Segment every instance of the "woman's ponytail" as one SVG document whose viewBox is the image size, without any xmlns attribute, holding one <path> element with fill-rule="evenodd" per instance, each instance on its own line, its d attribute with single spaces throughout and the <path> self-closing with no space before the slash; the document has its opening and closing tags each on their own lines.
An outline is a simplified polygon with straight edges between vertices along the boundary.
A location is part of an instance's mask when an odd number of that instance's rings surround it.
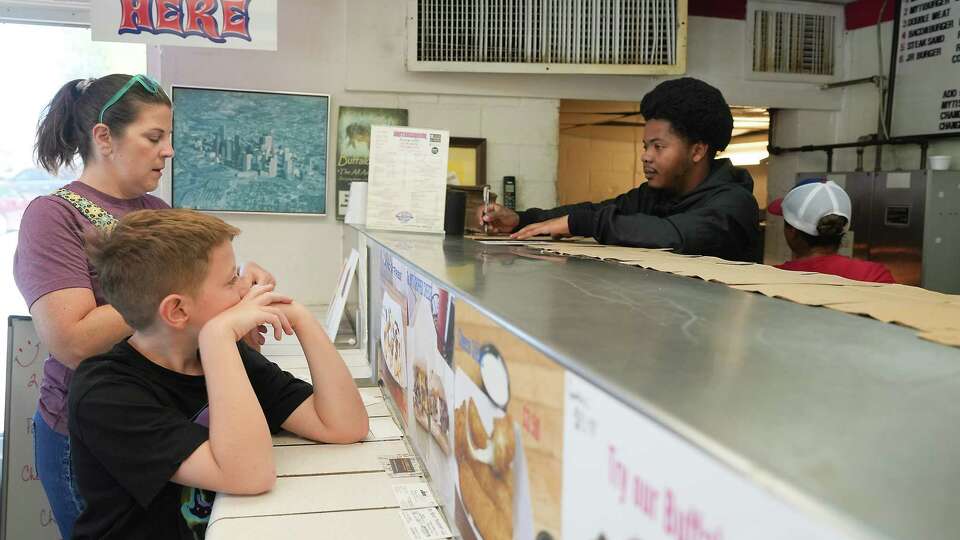
<svg viewBox="0 0 960 540">
<path fill-rule="evenodd" d="M 83 137 L 77 126 L 77 103 L 82 94 L 81 87 L 87 80 L 77 79 L 67 83 L 59 90 L 46 108 L 38 123 L 35 145 L 35 156 L 38 164 L 52 174 L 56 175 L 60 168 L 72 164 L 74 156 L 79 152 Z"/>
</svg>

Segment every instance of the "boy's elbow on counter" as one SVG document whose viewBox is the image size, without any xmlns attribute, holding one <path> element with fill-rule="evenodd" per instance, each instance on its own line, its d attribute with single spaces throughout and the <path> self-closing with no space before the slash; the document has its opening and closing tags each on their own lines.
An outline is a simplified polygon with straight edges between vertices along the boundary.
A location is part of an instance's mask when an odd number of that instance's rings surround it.
<svg viewBox="0 0 960 540">
<path fill-rule="evenodd" d="M 352 434 L 355 438 L 354 442 L 360 441 L 366 438 L 369 433 L 369 418 L 365 410 L 361 421 L 357 422 L 357 426 L 355 430 Z"/>
<path fill-rule="evenodd" d="M 327 442 L 339 444 L 352 444 L 364 440 L 369 433 L 369 420 L 365 410 L 362 418 L 352 423 L 337 430 L 333 436 L 333 440 Z"/>
<path fill-rule="evenodd" d="M 246 478 L 238 479 L 239 483 L 232 492 L 238 495 L 259 495 L 271 491 L 275 485 L 277 480 L 275 469 L 271 467 L 268 471 L 256 475 L 250 474 Z"/>
</svg>

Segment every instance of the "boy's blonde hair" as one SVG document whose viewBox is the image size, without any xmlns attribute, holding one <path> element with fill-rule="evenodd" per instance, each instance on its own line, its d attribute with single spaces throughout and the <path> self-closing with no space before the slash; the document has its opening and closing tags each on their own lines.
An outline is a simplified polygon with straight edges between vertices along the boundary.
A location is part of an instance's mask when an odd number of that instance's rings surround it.
<svg viewBox="0 0 960 540">
<path fill-rule="evenodd" d="M 110 232 L 96 231 L 86 237 L 86 254 L 99 275 L 99 280 L 105 297 L 133 329 L 143 329 L 152 324 L 161 301 L 171 293 L 194 294 L 206 277 L 210 253 L 216 246 L 232 240 L 240 231 L 218 218 L 191 210 L 181 209 L 135 210 L 123 217 Z"/>
</svg>

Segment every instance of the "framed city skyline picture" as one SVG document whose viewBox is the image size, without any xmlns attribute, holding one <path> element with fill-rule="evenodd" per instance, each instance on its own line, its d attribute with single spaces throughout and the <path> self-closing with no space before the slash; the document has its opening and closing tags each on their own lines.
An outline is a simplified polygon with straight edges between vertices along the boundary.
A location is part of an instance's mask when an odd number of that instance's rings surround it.
<svg viewBox="0 0 960 540">
<path fill-rule="evenodd" d="M 171 198 L 173 207 L 216 212 L 273 213 L 305 215 L 326 215 L 329 108 L 329 96 L 321 94 L 237 90 L 175 86 L 172 90 L 174 149 Z"/>
</svg>

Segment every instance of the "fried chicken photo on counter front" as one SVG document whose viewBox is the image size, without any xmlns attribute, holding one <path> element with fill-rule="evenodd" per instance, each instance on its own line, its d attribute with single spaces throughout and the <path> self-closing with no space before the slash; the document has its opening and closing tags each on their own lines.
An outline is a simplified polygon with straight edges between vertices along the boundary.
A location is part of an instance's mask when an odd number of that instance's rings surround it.
<svg viewBox="0 0 960 540">
<path fill-rule="evenodd" d="M 514 479 L 511 469 L 500 475 L 494 474 L 492 466 L 474 459 L 468 445 L 467 430 L 480 431 L 473 440 L 475 448 L 482 443 L 484 449 L 490 441 L 483 426 L 474 402 L 471 397 L 468 402 L 455 410 L 455 454 L 457 458 L 461 494 L 466 511 L 472 518 L 476 528 L 484 540 L 511 540 L 513 535 L 513 505 Z"/>
<path fill-rule="evenodd" d="M 493 471 L 499 476 L 503 476 L 508 470 L 513 462 L 515 454 L 515 441 L 513 425 L 508 415 L 503 417 L 494 419 L 494 425 L 492 439 L 494 453 L 493 466 Z"/>
</svg>

